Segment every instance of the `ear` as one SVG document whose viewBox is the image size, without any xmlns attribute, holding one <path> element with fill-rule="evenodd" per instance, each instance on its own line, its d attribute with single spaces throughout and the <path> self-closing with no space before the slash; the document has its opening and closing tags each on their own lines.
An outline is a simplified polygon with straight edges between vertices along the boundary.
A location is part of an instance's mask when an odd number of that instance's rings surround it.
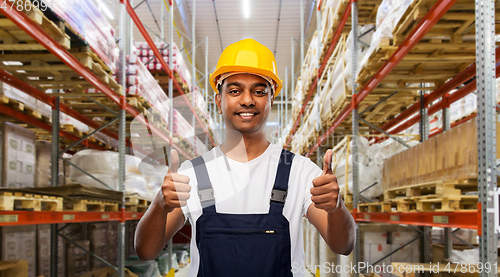
<svg viewBox="0 0 500 277">
<path fill-rule="evenodd" d="M 274 95 L 272 95 L 271 98 L 271 108 L 273 106 L 274 100 Z"/>
<path fill-rule="evenodd" d="M 218 108 L 220 114 L 221 110 L 222 112 L 221 105 L 221 98 L 220 93 L 216 93 L 215 96 L 215 102 Z"/>
</svg>

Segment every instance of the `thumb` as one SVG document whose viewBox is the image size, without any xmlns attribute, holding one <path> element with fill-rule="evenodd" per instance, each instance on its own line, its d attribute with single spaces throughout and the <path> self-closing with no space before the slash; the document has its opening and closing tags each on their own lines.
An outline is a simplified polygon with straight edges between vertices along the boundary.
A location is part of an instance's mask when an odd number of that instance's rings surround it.
<svg viewBox="0 0 500 277">
<path fill-rule="evenodd" d="M 170 158 L 170 164 L 169 162 L 170 167 L 169 169 L 169 173 L 177 173 L 179 164 L 179 157 L 177 152 L 174 148 L 173 150 L 172 148 Z"/>
<path fill-rule="evenodd" d="M 331 149 L 328 149 L 325 154 L 323 164 L 323 170 L 322 175 L 333 174 L 333 172 L 331 166 L 333 153 Z"/>
</svg>

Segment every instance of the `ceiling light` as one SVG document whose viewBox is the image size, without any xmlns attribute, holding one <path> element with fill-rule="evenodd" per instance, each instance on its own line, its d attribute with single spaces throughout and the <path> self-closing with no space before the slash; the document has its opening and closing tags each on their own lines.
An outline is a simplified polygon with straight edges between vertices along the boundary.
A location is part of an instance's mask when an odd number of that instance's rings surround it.
<svg viewBox="0 0 500 277">
<path fill-rule="evenodd" d="M 21 62 L 17 61 L 3 61 L 3 64 L 9 66 L 22 66 L 23 64 Z"/>
<path fill-rule="evenodd" d="M 243 0 L 243 13 L 245 18 L 248 19 L 250 16 L 250 9 L 249 0 Z"/>
</svg>

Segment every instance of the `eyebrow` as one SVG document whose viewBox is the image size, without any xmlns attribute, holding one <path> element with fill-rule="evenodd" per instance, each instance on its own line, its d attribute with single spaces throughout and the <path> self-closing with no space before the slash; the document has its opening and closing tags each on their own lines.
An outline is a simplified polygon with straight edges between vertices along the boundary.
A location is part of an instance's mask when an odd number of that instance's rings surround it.
<svg viewBox="0 0 500 277">
<path fill-rule="evenodd" d="M 267 89 L 268 85 L 267 83 L 254 83 L 252 86 L 252 88 L 259 87 L 266 87 Z M 229 83 L 225 86 L 227 87 L 234 86 L 242 87 L 241 83 L 236 81 L 234 82 Z"/>
</svg>

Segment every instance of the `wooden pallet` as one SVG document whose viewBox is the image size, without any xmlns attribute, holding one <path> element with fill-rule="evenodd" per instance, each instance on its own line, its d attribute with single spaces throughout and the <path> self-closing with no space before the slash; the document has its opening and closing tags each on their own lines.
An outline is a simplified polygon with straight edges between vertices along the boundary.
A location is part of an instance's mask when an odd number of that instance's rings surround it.
<svg viewBox="0 0 500 277">
<path fill-rule="evenodd" d="M 31 51 L 44 50 L 46 49 L 33 38 L 26 33 L 14 23 L 2 15 L 0 17 L 0 41 L 4 42 L 0 46 L 0 51 Z M 65 29 L 64 25 L 61 21 L 55 22 L 48 19 L 41 10 L 32 5 L 30 1 L 26 0 L 15 1 L 15 5 L 22 5 L 21 11 L 31 19 L 33 23 L 39 26 L 58 43 L 66 49 L 70 49 L 70 37 L 65 34 Z M 17 10 L 17 6 L 12 8 Z M 10 6 L 6 8 L 10 10 Z"/>
<path fill-rule="evenodd" d="M 358 204 L 358 211 L 361 212 L 391 212 L 393 204 L 390 202 L 375 202 L 371 203 L 364 203 Z"/>
<path fill-rule="evenodd" d="M 425 195 L 427 196 L 415 197 L 408 197 L 398 198 L 383 202 L 363 203 L 358 205 L 358 210 L 365 213 L 372 212 L 418 212 L 441 211 L 445 212 L 456 211 L 476 211 L 477 209 L 478 195 L 472 195 L 442 196 L 434 195 Z"/>
<path fill-rule="evenodd" d="M 0 59 L 0 61 L 14 61 L 19 62 L 14 64 L 0 64 L 0 68 L 7 71 L 36 88 L 44 92 L 49 89 L 63 89 L 67 91 L 82 92 L 86 89 L 95 88 L 90 83 L 80 77 L 80 75 L 53 55 L 44 50 L 40 53 L 26 52 L 21 52 L 18 51 L 10 53 L 5 53 Z M 74 52 L 73 54 L 79 61 L 99 78 L 103 82 L 118 94 L 123 94 L 123 89 L 116 81 L 111 74 L 105 71 L 100 64 L 94 61 L 91 57 L 90 52 Z"/>
<path fill-rule="evenodd" d="M 437 87 L 475 62 L 475 41 L 469 38 L 475 36 L 475 5 L 473 0 L 459 0 L 450 9 L 384 80 L 382 84 L 398 85 L 407 87 L 412 84 L 427 83 L 433 83 Z M 384 41 L 371 55 L 358 76 L 358 83 L 362 88 L 389 58 L 418 24 L 428 11 L 436 2 L 436 0 L 415 0 L 397 25 L 393 32 L 394 39 Z M 496 30 L 500 31 L 500 24 L 496 24 Z"/>
<path fill-rule="evenodd" d="M 126 211 L 131 212 L 145 212 L 151 203 L 151 202 L 147 200 L 141 199 L 139 197 L 131 195 L 132 196 L 126 196 L 125 204 L 126 208 Z"/>
<path fill-rule="evenodd" d="M 104 201 L 85 199 L 82 199 L 78 200 L 74 200 L 68 205 L 72 208 L 66 210 L 79 211 L 87 211 L 108 212 L 115 212 L 119 211 L 119 203 L 116 202 Z"/>
<path fill-rule="evenodd" d="M 63 199 L 60 197 L 48 196 L 46 195 L 32 194 L 24 192 L 8 192 L 2 191 L 0 194 L 0 210 L 11 211 L 15 210 L 44 211 L 63 211 Z"/>
<path fill-rule="evenodd" d="M 429 182 L 397 188 L 386 189 L 384 192 L 384 200 L 390 200 L 402 197 L 407 197 L 407 198 L 430 195 L 445 196 L 461 196 L 464 192 L 473 191 L 477 191 L 477 180 L 464 180 L 460 181 L 448 181 L 450 182 L 436 181 Z"/>
</svg>

